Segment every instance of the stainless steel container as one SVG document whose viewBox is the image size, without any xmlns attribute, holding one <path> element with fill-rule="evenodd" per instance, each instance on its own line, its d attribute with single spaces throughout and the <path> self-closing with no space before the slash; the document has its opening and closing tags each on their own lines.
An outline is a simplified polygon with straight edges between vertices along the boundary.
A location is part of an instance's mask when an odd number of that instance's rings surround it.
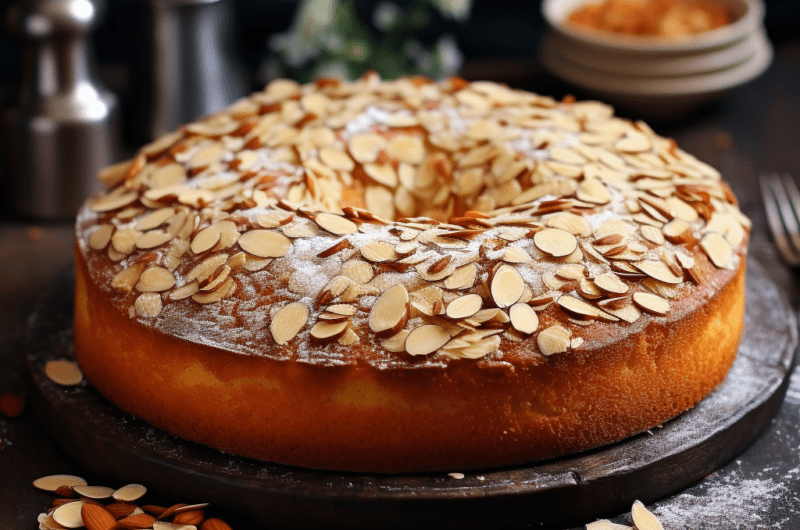
<svg viewBox="0 0 800 530">
<path fill-rule="evenodd" d="M 86 197 L 97 187 L 95 175 L 100 168 L 113 162 L 117 147 L 117 104 L 115 96 L 106 90 L 96 78 L 90 44 L 90 32 L 96 24 L 101 0 L 20 0 L 9 9 L 7 22 L 10 30 L 22 38 L 22 69 L 16 102 L 2 114 L 2 132 L 12 208 L 22 216 L 46 219 L 67 218 L 73 216 Z"/>
<path fill-rule="evenodd" d="M 232 24 L 229 0 L 146 0 L 152 12 L 151 56 L 145 58 L 149 82 L 150 100 L 146 106 L 146 140 L 151 140 L 201 116 L 220 110 L 248 92 L 245 72 L 231 49 L 232 36 L 231 31 Z"/>
</svg>

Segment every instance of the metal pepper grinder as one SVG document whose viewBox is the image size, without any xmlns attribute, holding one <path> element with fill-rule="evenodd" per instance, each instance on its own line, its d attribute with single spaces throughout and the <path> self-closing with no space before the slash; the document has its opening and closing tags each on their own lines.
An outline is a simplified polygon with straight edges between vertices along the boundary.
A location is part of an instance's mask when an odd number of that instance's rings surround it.
<svg viewBox="0 0 800 530">
<path fill-rule="evenodd" d="M 90 33 L 98 21 L 101 0 L 19 0 L 7 12 L 8 29 L 22 38 L 22 68 L 16 103 L 2 115 L 2 132 L 12 205 L 16 212 L 25 216 L 43 219 L 61 219 L 74 216 L 82 202 L 97 186 L 95 176 L 98 170 L 114 161 L 117 144 L 117 102 L 115 96 L 106 90 L 96 78 L 90 44 Z"/>
<path fill-rule="evenodd" d="M 220 110 L 248 92 L 245 71 L 232 48 L 232 17 L 230 0 L 144 0 L 151 10 L 152 26 L 142 28 L 150 37 L 149 56 L 146 60 L 144 75 L 147 79 L 149 101 L 145 102 L 143 116 L 146 122 L 142 128 L 146 133 L 146 140 L 151 140 L 201 116 Z"/>
</svg>

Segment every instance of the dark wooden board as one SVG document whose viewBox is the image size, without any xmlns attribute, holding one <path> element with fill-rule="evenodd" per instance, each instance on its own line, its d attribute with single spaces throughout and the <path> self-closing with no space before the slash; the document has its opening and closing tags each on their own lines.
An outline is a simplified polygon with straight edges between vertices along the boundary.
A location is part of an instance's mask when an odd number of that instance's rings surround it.
<svg viewBox="0 0 800 530">
<path fill-rule="evenodd" d="M 139 482 L 166 496 L 179 496 L 184 501 L 210 501 L 262 527 L 343 528 L 407 528 L 412 526 L 453 525 L 472 528 L 523 527 L 562 528 L 628 509 L 635 498 L 649 503 L 694 483 L 725 464 L 746 447 L 770 421 L 782 403 L 797 342 L 796 319 L 776 286 L 768 279 L 762 266 L 751 259 L 748 266 L 746 328 L 735 364 L 724 383 L 696 407 L 658 428 L 612 445 L 584 453 L 519 467 L 469 472 L 460 480 L 444 474 L 372 475 L 325 472 L 278 465 L 230 455 L 170 435 L 118 409 L 86 383 L 72 388 L 56 386 L 43 373 L 46 360 L 75 357 L 72 339 L 72 275 L 66 275 L 42 299 L 29 319 L 27 355 L 31 406 L 45 429 L 74 459 L 93 473 L 120 482 Z"/>
</svg>

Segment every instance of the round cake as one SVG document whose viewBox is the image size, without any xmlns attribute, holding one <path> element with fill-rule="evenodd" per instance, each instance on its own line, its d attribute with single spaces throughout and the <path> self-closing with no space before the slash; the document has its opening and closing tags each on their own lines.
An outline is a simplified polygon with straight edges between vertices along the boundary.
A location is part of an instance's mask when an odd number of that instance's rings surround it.
<svg viewBox="0 0 800 530">
<path fill-rule="evenodd" d="M 491 83 L 413 78 L 383 81 L 372 73 L 353 83 L 327 78 L 305 85 L 281 79 L 219 113 L 194 122 L 142 148 L 135 157 L 100 173 L 108 189 L 87 201 L 76 219 L 76 355 L 89 381 L 115 405 L 171 433 L 234 454 L 310 468 L 368 472 L 455 471 L 525 463 L 608 444 L 661 424 L 696 404 L 723 380 L 735 357 L 743 326 L 745 257 L 749 223 L 720 174 L 644 124 L 614 117 L 612 108 L 597 102 L 553 99 Z"/>
</svg>

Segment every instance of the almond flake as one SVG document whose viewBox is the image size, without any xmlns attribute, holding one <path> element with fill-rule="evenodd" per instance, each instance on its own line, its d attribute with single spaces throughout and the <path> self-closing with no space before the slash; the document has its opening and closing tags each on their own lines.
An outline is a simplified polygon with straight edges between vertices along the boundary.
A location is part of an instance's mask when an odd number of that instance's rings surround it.
<svg viewBox="0 0 800 530">
<path fill-rule="evenodd" d="M 446 313 L 449 318 L 456 319 L 461 319 L 469 317 L 473 315 L 480 310 L 483 304 L 482 298 L 477 294 L 469 294 L 460 297 L 454 300 L 447 305 Z"/>
<path fill-rule="evenodd" d="M 386 145 L 386 140 L 382 137 L 376 134 L 369 133 L 367 134 L 358 134 L 352 137 L 348 144 L 349 151 L 355 160 L 361 163 L 370 163 L 375 161 L 379 153 Z"/>
<path fill-rule="evenodd" d="M 396 353 L 405 351 L 405 341 L 407 337 L 411 332 L 407 330 L 401 330 L 396 334 L 388 338 L 381 341 L 381 346 L 388 351 Z"/>
<path fill-rule="evenodd" d="M 661 261 L 641 261 L 633 263 L 633 266 L 642 272 L 651 277 L 662 282 L 670 284 L 682 284 L 683 278 L 675 275 L 666 264 Z"/>
<path fill-rule="evenodd" d="M 504 264 L 498 267 L 492 278 L 490 291 L 493 299 L 497 306 L 502 308 L 511 306 L 519 300 L 523 293 L 525 285 L 522 277 L 518 271 L 512 266 Z"/>
<path fill-rule="evenodd" d="M 342 274 L 355 281 L 361 284 L 367 284 L 375 276 L 371 265 L 363 261 L 357 260 L 346 262 L 342 267 Z"/>
<path fill-rule="evenodd" d="M 111 497 L 115 490 L 111 488 L 99 486 L 76 485 L 72 487 L 75 492 L 82 496 L 93 499 L 103 499 Z"/>
<path fill-rule="evenodd" d="M 321 340 L 332 340 L 337 338 L 344 333 L 347 328 L 349 322 L 347 320 L 340 322 L 319 321 L 312 326 L 310 333 L 312 337 Z"/>
<path fill-rule="evenodd" d="M 576 196 L 579 200 L 594 204 L 607 204 L 611 199 L 611 194 L 604 184 L 600 180 L 589 178 L 582 181 L 577 188 Z"/>
<path fill-rule="evenodd" d="M 290 250 L 292 245 L 291 240 L 281 233 L 267 230 L 252 230 L 242 234 L 238 241 L 241 248 L 245 251 L 258 257 L 267 258 L 279 258 L 285 256 Z"/>
<path fill-rule="evenodd" d="M 623 294 L 628 292 L 629 288 L 617 275 L 612 272 L 609 272 L 598 275 L 594 280 L 594 284 L 599 288 L 608 293 L 617 294 Z"/>
<path fill-rule="evenodd" d="M 398 182 L 398 177 L 393 167 L 389 165 L 365 164 L 363 167 L 365 173 L 376 182 L 385 186 L 392 188 L 396 187 Z"/>
<path fill-rule="evenodd" d="M 370 312 L 369 319 L 369 325 L 371 330 L 377 334 L 392 335 L 404 327 L 409 315 L 409 293 L 402 284 L 398 284 L 383 293 L 376 301 Z"/>
<path fill-rule="evenodd" d="M 272 319 L 270 326 L 270 330 L 275 341 L 280 345 L 284 345 L 294 338 L 297 334 L 305 325 L 310 315 L 310 310 L 306 305 L 299 302 L 293 302 L 285 306 L 278 311 Z"/>
<path fill-rule="evenodd" d="M 187 298 L 193 295 L 198 292 L 199 288 L 198 282 L 194 281 L 172 291 L 169 295 L 169 298 L 173 300 L 179 300 Z"/>
<path fill-rule="evenodd" d="M 97 250 L 101 250 L 105 248 L 111 240 L 112 235 L 114 230 L 114 226 L 109 224 L 104 224 L 90 234 L 88 242 L 91 249 Z"/>
<path fill-rule="evenodd" d="M 633 504 L 631 512 L 632 519 L 635 526 L 638 530 L 664 530 L 663 527 L 655 515 L 648 511 L 640 501 L 636 500 Z"/>
<path fill-rule="evenodd" d="M 547 219 L 545 226 L 553 228 L 557 228 L 568 232 L 576 236 L 587 237 L 592 236 L 591 226 L 587 220 L 580 216 L 570 213 L 564 212 L 555 215 Z"/>
<path fill-rule="evenodd" d="M 617 318 L 580 299 L 570 295 L 563 295 L 557 301 L 558 305 L 563 309 L 569 313 L 577 316 L 580 318 L 586 318 L 603 320 L 608 321 L 617 321 Z"/>
<path fill-rule="evenodd" d="M 628 323 L 633 323 L 641 317 L 640 311 L 632 304 L 628 304 L 620 307 L 603 306 L 604 310 L 609 313 Z M 600 303 L 602 306 L 602 301 Z"/>
<path fill-rule="evenodd" d="M 469 288 L 473 286 L 477 273 L 476 266 L 472 263 L 456 268 L 452 275 L 450 275 L 444 282 L 445 288 L 456 290 Z"/>
<path fill-rule="evenodd" d="M 59 488 L 65 486 L 73 489 L 76 486 L 86 486 L 87 482 L 83 478 L 72 475 L 52 475 L 39 478 L 33 481 L 32 485 L 38 489 L 49 492 L 54 492 Z"/>
<path fill-rule="evenodd" d="M 614 145 L 615 149 L 622 152 L 633 153 L 648 151 L 652 148 L 652 143 L 649 137 L 646 135 L 633 129 L 630 129 L 623 138 L 617 141 Z"/>
<path fill-rule="evenodd" d="M 319 150 L 319 157 L 323 164 L 334 170 L 351 172 L 354 169 L 355 165 L 352 159 L 343 151 L 332 148 L 326 147 Z"/>
<path fill-rule="evenodd" d="M 504 250 L 502 260 L 509 263 L 530 263 L 532 260 L 531 256 L 518 247 L 510 246 Z"/>
<path fill-rule="evenodd" d="M 718 268 L 723 269 L 730 268 L 730 262 L 733 254 L 731 246 L 723 236 L 716 232 L 710 232 L 703 236 L 700 242 L 700 245 L 707 255 L 712 263 Z"/>
<path fill-rule="evenodd" d="M 81 516 L 81 509 L 84 503 L 81 500 L 64 504 L 55 509 L 52 513 L 53 520 L 64 528 L 79 528 L 85 525 Z"/>
<path fill-rule="evenodd" d="M 443 327 L 433 324 L 429 324 L 418 327 L 411 331 L 406 339 L 405 344 L 406 352 L 413 356 L 422 355 L 427 355 L 434 352 L 444 346 L 450 339 L 450 335 Z"/>
<path fill-rule="evenodd" d="M 215 225 L 211 225 L 198 232 L 192 241 L 190 248 L 194 254 L 200 254 L 212 248 L 219 242 L 221 235 L 219 231 Z"/>
<path fill-rule="evenodd" d="M 50 380 L 62 386 L 74 386 L 80 384 L 83 380 L 83 374 L 78 364 L 74 362 L 63 359 L 59 360 L 48 361 L 45 366 L 45 373 Z"/>
<path fill-rule="evenodd" d="M 360 252 L 365 259 L 374 263 L 378 263 L 397 260 L 399 256 L 397 254 L 393 245 L 383 242 L 378 241 L 369 243 L 361 247 Z"/>
<path fill-rule="evenodd" d="M 135 300 L 134 307 L 138 316 L 149 317 L 155 317 L 159 315 L 163 307 L 160 293 L 148 292 L 141 295 Z"/>
<path fill-rule="evenodd" d="M 175 278 L 172 272 L 166 269 L 159 267 L 151 267 L 142 273 L 135 288 L 141 292 L 161 292 L 171 289 L 175 284 Z"/>
<path fill-rule="evenodd" d="M 650 313 L 657 315 L 665 315 L 669 310 L 669 302 L 654 294 L 642 292 L 637 292 L 633 294 L 633 302 L 642 309 Z"/>
<path fill-rule="evenodd" d="M 199 292 L 193 295 L 192 298 L 195 302 L 202 304 L 209 304 L 218 302 L 231 295 L 236 288 L 236 284 L 232 278 L 229 278 L 215 290 L 210 292 Z"/>
<path fill-rule="evenodd" d="M 675 244 L 688 244 L 694 241 L 695 239 L 690 226 L 686 221 L 676 218 L 662 226 L 662 231 L 667 240 Z"/>
<path fill-rule="evenodd" d="M 131 204 L 138 199 L 138 195 L 135 191 L 125 193 L 125 189 L 121 187 L 113 191 L 89 202 L 89 207 L 96 212 L 106 212 L 115 210 Z"/>
<path fill-rule="evenodd" d="M 510 307 L 509 312 L 510 321 L 514 329 L 525 334 L 532 334 L 538 329 L 539 321 L 538 316 L 532 307 L 524 303 L 516 303 Z"/>
<path fill-rule="evenodd" d="M 534 242 L 537 248 L 549 256 L 558 257 L 568 256 L 577 249 L 577 240 L 574 235 L 566 231 L 555 228 L 546 228 L 537 232 L 534 236 Z"/>
<path fill-rule="evenodd" d="M 345 235 L 357 232 L 358 226 L 351 221 L 343 217 L 337 215 L 326 213 L 321 213 L 316 216 L 314 220 L 320 227 L 327 231 L 337 235 Z"/>
<path fill-rule="evenodd" d="M 571 332 L 559 325 L 555 325 L 542 330 L 537 336 L 537 344 L 541 353 L 546 356 L 558 353 L 566 352 L 570 346 L 570 342 Z"/>
<path fill-rule="evenodd" d="M 656 245 L 662 245 L 665 240 L 664 233 L 660 230 L 658 228 L 646 225 L 642 225 L 640 228 L 643 237 L 647 240 Z"/>
<path fill-rule="evenodd" d="M 614 523 L 608 520 L 599 520 L 594 522 L 586 524 L 586 530 L 633 530 L 633 528 L 626 525 L 622 525 Z"/>
</svg>

